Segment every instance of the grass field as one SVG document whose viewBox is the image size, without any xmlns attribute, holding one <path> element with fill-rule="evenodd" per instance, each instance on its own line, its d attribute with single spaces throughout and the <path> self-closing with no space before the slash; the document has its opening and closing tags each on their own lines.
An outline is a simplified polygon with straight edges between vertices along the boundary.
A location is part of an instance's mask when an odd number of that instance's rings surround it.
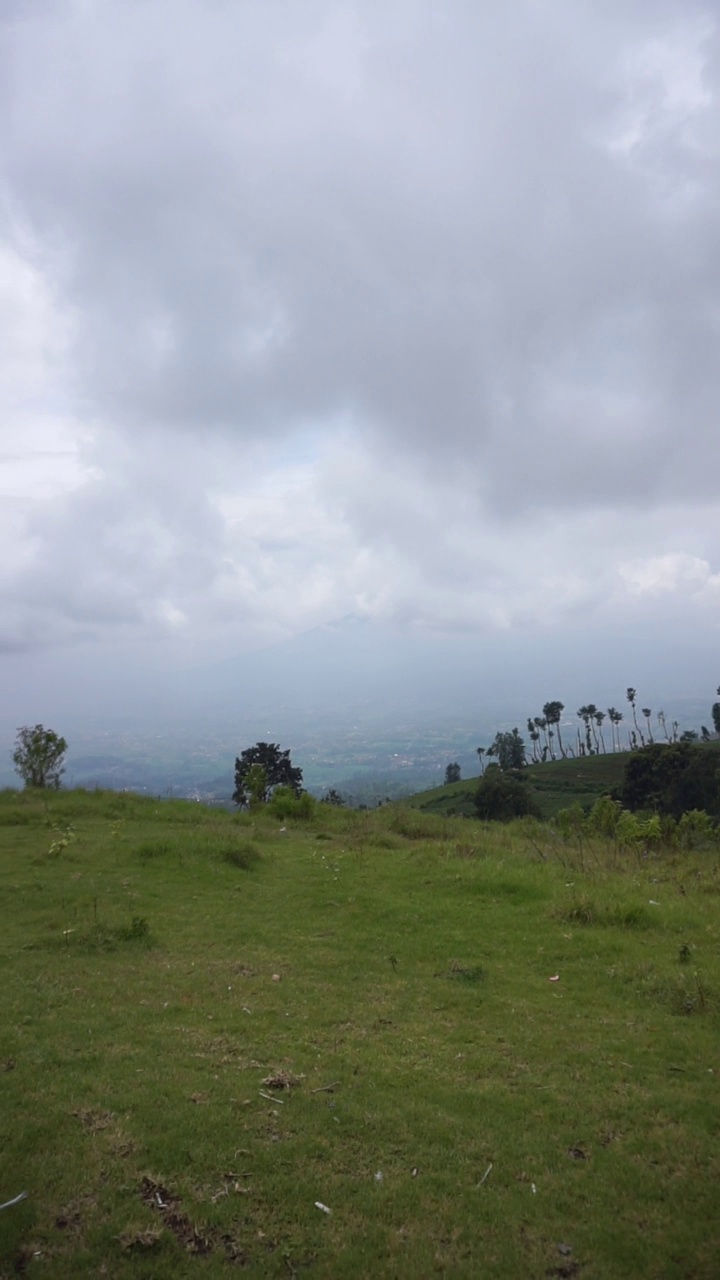
<svg viewBox="0 0 720 1280">
<path fill-rule="evenodd" d="M 536 822 L 496 828 L 389 807 L 369 814 L 320 807 L 303 823 L 220 813 L 195 804 L 63 791 L 43 797 L 5 793 L 0 796 L 2 1026 L 0 1044 L 0 1203 L 25 1190 L 28 1198 L 0 1214 L 0 1276 L 176 1278 L 180 1276 L 453 1277 L 707 1278 L 719 1275 L 720 863 L 713 852 L 620 856 L 611 845 L 563 843 Z"/>
<path fill-rule="evenodd" d="M 629 752 L 619 752 L 586 757 L 581 760 L 568 759 L 553 761 L 527 768 L 527 780 L 543 819 L 551 818 L 561 809 L 576 804 L 589 808 L 599 797 L 622 784 L 625 765 L 630 756 Z M 478 783 L 478 777 L 419 793 L 408 801 L 409 805 L 424 812 L 447 816 L 475 817 L 474 798 Z"/>
</svg>

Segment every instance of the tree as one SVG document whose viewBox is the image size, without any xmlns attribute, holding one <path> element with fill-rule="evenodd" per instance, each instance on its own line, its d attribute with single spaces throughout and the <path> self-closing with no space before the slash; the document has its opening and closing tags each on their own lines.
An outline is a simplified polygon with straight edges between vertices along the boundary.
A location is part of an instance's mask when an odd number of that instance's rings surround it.
<svg viewBox="0 0 720 1280">
<path fill-rule="evenodd" d="M 594 713 L 594 719 L 600 732 L 600 738 L 603 754 L 605 754 L 605 740 L 602 735 L 602 723 L 605 718 L 605 712 L 599 712 L 596 708 L 596 713 Z M 596 736 L 596 742 L 597 740 L 597 734 Z"/>
<path fill-rule="evenodd" d="M 651 745 L 654 741 L 652 733 L 650 718 L 652 714 L 652 710 L 649 708 L 642 708 L 642 714 L 646 719 L 648 731 L 648 741 Z"/>
<path fill-rule="evenodd" d="M 268 782 L 266 769 L 259 763 L 253 763 L 245 774 L 244 785 L 248 798 L 247 802 L 251 811 L 266 803 L 268 796 Z"/>
<path fill-rule="evenodd" d="M 508 773 L 503 773 L 500 767 L 495 766 L 488 769 L 478 785 L 475 798 L 475 807 L 479 818 L 486 821 L 508 821 L 518 816 L 540 816 L 534 793 L 523 774 L 513 770 Z"/>
<path fill-rule="evenodd" d="M 337 807 L 345 807 L 345 802 L 341 794 L 335 788 L 330 788 L 327 792 L 321 799 L 321 803 Z"/>
<path fill-rule="evenodd" d="M 607 713 L 611 723 L 611 730 L 613 737 L 613 752 L 615 749 L 615 741 L 617 737 L 617 750 L 620 751 L 620 742 L 619 725 L 623 718 L 623 714 L 611 706 Z"/>
<path fill-rule="evenodd" d="M 556 727 L 558 743 L 562 757 L 565 758 L 566 754 L 562 741 L 560 725 L 561 716 L 564 709 L 564 704 L 559 701 L 550 701 L 543 705 L 543 715 L 549 725 Z"/>
<path fill-rule="evenodd" d="M 26 787 L 47 788 L 59 788 L 61 777 L 64 771 L 64 758 L 68 748 L 66 740 L 53 731 L 45 729 L 40 723 L 34 726 L 24 726 L 18 729 L 16 739 L 16 746 L 12 756 L 16 772 L 21 776 Z"/>
<path fill-rule="evenodd" d="M 720 702 L 716 702 L 712 705 L 711 711 L 715 734 L 720 735 Z M 720 687 L 717 687 L 717 693 L 720 697 Z"/>
<path fill-rule="evenodd" d="M 482 747 L 479 747 L 476 749 L 479 760 L 480 770 L 480 776 L 483 776 L 485 768 L 484 761 L 483 757 L 486 755 L 486 749 Z"/>
<path fill-rule="evenodd" d="M 654 743 L 633 754 L 626 764 L 622 792 L 622 804 L 631 810 L 648 809 L 679 819 L 684 812 L 697 809 L 705 811 L 713 816 L 720 816 L 720 766 L 716 750 L 687 742 L 667 744 Z"/>
<path fill-rule="evenodd" d="M 447 765 L 445 772 L 444 784 L 447 785 L 453 784 L 461 781 L 461 768 L 458 762 L 454 762 Z"/>
<path fill-rule="evenodd" d="M 495 756 L 497 760 L 501 770 L 520 769 L 526 766 L 525 744 L 516 726 L 511 732 L 498 732 L 487 754 Z"/>
<path fill-rule="evenodd" d="M 302 792 L 302 769 L 292 766 L 289 750 L 281 751 L 279 744 L 259 742 L 254 746 L 246 749 L 235 762 L 235 788 L 232 798 L 236 804 L 246 806 L 256 799 L 260 802 L 266 802 L 274 789 L 279 786 L 286 786 L 298 797 Z M 264 786 L 260 788 L 260 776 L 256 771 L 251 777 L 251 771 L 257 765 L 265 772 Z"/>
<path fill-rule="evenodd" d="M 631 706 L 632 710 L 634 724 L 636 733 L 643 747 L 645 746 L 645 741 L 637 721 L 636 710 L 636 690 L 632 687 L 628 687 L 626 693 L 627 699 Z"/>
<path fill-rule="evenodd" d="M 577 713 L 578 717 L 582 719 L 585 727 L 585 747 L 587 755 L 593 755 L 593 748 L 590 725 L 591 721 L 591 717 L 596 711 L 593 703 L 588 705 L 584 705 L 578 709 Z"/>
</svg>

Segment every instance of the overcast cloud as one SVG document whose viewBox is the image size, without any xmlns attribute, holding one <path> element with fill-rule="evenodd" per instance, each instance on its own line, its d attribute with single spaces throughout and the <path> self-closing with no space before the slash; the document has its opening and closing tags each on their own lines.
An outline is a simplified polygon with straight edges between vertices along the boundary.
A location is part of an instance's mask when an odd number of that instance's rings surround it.
<svg viewBox="0 0 720 1280">
<path fill-rule="evenodd" d="M 11 679 L 13 654 L 47 646 L 149 644 L 187 655 L 221 655 L 349 614 L 483 633 L 592 627 L 610 618 L 651 624 L 658 643 L 691 624 L 717 636 L 720 622 L 720 36 L 717 4 L 690 0 L 486 0 L 299 0 L 5 0 L 0 18 L 0 567 L 0 647 Z"/>
</svg>

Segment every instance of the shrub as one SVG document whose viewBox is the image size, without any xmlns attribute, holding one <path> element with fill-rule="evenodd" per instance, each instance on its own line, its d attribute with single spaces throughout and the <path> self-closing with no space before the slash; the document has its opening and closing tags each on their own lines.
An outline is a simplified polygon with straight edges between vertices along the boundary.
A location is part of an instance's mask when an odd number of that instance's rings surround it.
<svg viewBox="0 0 720 1280">
<path fill-rule="evenodd" d="M 497 767 L 490 767 L 482 778 L 476 792 L 475 805 L 478 817 L 487 821 L 509 821 L 514 818 L 528 816 L 539 817 L 540 813 L 533 792 L 524 776 L 516 772 L 504 773 Z"/>
<path fill-rule="evenodd" d="M 608 795 L 604 795 L 596 801 L 591 811 L 588 821 L 589 827 L 598 834 L 603 836 L 612 837 L 616 835 L 622 812 L 622 806 Z"/>
<path fill-rule="evenodd" d="M 677 827 L 679 841 L 682 847 L 688 849 L 693 849 L 705 846 L 715 842 L 715 832 L 711 818 L 705 811 L 693 809 L 687 812 L 681 817 Z"/>
<path fill-rule="evenodd" d="M 303 792 L 297 796 L 289 786 L 278 786 L 267 805 L 267 810 L 276 818 L 282 821 L 290 819 L 305 821 L 311 818 L 315 811 L 316 802 L 309 792 Z"/>
<path fill-rule="evenodd" d="M 564 808 L 557 812 L 554 819 L 554 825 L 559 835 L 565 839 L 576 837 L 584 831 L 586 819 L 582 806 L 578 803 L 571 806 Z"/>
</svg>

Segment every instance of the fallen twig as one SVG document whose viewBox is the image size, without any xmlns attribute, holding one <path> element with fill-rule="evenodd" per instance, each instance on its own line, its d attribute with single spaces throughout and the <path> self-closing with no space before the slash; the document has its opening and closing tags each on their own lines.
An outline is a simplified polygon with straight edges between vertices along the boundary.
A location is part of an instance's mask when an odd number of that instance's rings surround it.
<svg viewBox="0 0 720 1280">
<path fill-rule="evenodd" d="M 489 1176 L 493 1168 L 493 1163 L 491 1162 L 485 1172 L 479 1183 L 477 1185 L 478 1188 L 483 1185 Z"/>
<path fill-rule="evenodd" d="M 338 1086 L 340 1082 L 333 1082 L 333 1083 L 323 1086 L 315 1088 L 310 1091 L 312 1094 L 323 1092 L 332 1092 L 334 1088 Z"/>
<path fill-rule="evenodd" d="M 259 1091 L 259 1096 L 275 1104 L 280 1105 L 284 1105 L 284 1100 L 280 1099 L 262 1091 Z"/>
</svg>

